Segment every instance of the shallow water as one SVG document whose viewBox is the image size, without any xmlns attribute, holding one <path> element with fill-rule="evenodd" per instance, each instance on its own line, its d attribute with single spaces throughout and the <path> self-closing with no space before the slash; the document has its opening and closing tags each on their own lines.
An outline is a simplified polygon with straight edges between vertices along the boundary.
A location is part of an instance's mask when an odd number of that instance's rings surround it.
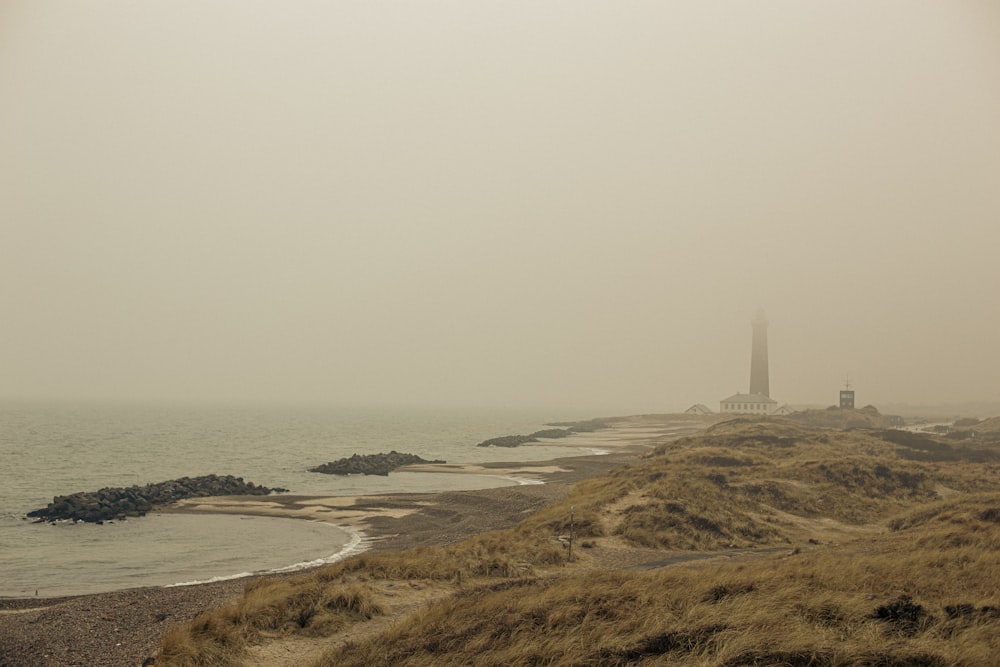
<svg viewBox="0 0 1000 667">
<path fill-rule="evenodd" d="M 139 519 L 115 522 L 102 525 L 65 523 L 39 525 L 36 530 L 19 532 L 20 543 L 5 545 L 0 554 L 0 596 L 47 596 L 92 593 L 124 588 L 215 580 L 287 567 L 328 562 L 358 546 L 356 537 L 332 525 L 311 521 L 247 516 L 158 514 Z M 46 557 L 42 563 L 32 559 L 41 549 Z"/>
</svg>

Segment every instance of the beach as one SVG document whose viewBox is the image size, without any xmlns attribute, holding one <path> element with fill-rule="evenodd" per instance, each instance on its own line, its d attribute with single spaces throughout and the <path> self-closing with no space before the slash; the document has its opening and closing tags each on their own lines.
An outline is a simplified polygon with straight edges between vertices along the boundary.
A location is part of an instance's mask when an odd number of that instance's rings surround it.
<svg viewBox="0 0 1000 667">
<path fill-rule="evenodd" d="M 651 424 L 643 420 L 621 424 L 601 434 L 588 434 L 566 442 L 566 447 L 579 447 L 582 441 L 599 453 L 536 462 L 420 465 L 409 470 L 498 476 L 519 481 L 517 485 L 479 490 L 333 497 L 292 495 L 190 499 L 163 510 L 171 512 L 273 516 L 326 521 L 357 532 L 367 551 L 403 550 L 412 547 L 447 544 L 482 532 L 510 527 L 543 506 L 561 498 L 578 481 L 632 461 L 656 441 L 701 428 L 697 422 L 684 423 L 678 431 L 676 422 Z M 155 652 L 162 633 L 173 624 L 182 623 L 241 594 L 250 577 L 189 586 L 151 587 L 66 598 L 0 598 L 0 667 L 60 665 L 120 666 L 140 665 Z"/>
</svg>

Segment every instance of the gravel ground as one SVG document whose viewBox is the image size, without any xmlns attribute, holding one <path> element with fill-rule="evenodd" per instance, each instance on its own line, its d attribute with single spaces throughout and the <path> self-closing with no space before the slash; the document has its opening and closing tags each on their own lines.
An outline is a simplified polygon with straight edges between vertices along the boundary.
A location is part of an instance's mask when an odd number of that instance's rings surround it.
<svg viewBox="0 0 1000 667">
<path fill-rule="evenodd" d="M 84 665 L 93 667 L 139 665 L 155 651 L 160 636 L 170 624 L 189 620 L 205 609 L 219 605 L 243 592 L 244 581 L 240 580 L 190 587 L 137 589 L 71 598 L 37 601 L 46 606 L 29 610 L 13 611 L 8 608 L 22 604 L 0 600 L 0 623 L 0 663 L 3 667 Z"/>
<path fill-rule="evenodd" d="M 68 598 L 38 599 L 0 599 L 0 667 L 33 667 L 66 666 L 112 667 L 140 665 L 155 652 L 160 636 L 172 624 L 188 621 L 206 609 L 216 607 L 241 594 L 247 579 L 175 588 L 146 588 Z M 584 456 L 526 465 L 546 466 L 555 463 L 568 472 L 554 473 L 547 484 L 433 494 L 404 494 L 378 497 L 378 507 L 418 508 L 416 512 L 400 519 L 381 517 L 370 520 L 365 532 L 373 540 L 372 551 L 400 550 L 416 546 L 446 544 L 478 533 L 512 526 L 533 511 L 564 496 L 572 483 L 635 459 L 635 450 L 625 450 L 604 456 Z M 494 464 L 497 469 L 512 464 Z"/>
</svg>

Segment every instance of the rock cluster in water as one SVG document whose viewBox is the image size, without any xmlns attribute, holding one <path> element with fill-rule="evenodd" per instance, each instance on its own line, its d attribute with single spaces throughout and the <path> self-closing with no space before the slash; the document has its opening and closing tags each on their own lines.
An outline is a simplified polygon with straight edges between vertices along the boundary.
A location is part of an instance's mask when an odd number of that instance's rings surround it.
<svg viewBox="0 0 1000 667">
<path fill-rule="evenodd" d="M 56 496 L 46 508 L 31 511 L 26 515 L 41 521 L 71 520 L 97 523 L 129 517 L 143 516 L 154 507 L 169 504 L 186 498 L 231 495 L 265 495 L 275 492 L 287 492 L 287 489 L 260 486 L 231 475 L 220 476 L 214 474 L 192 478 L 188 477 L 152 484 L 122 488 L 106 488 L 93 492 L 80 492 L 65 496 Z"/>
<path fill-rule="evenodd" d="M 353 454 L 351 457 L 309 468 L 309 472 L 313 472 L 342 475 L 355 474 L 376 475 L 387 476 L 389 472 L 401 466 L 420 463 L 444 464 L 445 460 L 426 460 L 414 454 L 400 453 L 393 450 L 392 452 L 369 455 Z"/>
<path fill-rule="evenodd" d="M 609 424 L 597 419 L 574 422 L 557 422 L 546 425 L 551 426 L 567 427 L 565 428 L 551 428 L 537 431 L 528 435 L 511 435 L 492 438 L 479 443 L 477 447 L 515 447 L 525 444 L 537 442 L 542 438 L 549 439 L 558 439 L 567 437 L 575 433 L 588 433 L 603 429 L 610 428 Z"/>
<path fill-rule="evenodd" d="M 477 446 L 482 447 L 516 447 L 526 443 L 538 442 L 540 438 L 555 439 L 564 438 L 572 434 L 575 430 L 571 429 L 554 428 L 537 431 L 528 435 L 511 435 L 492 438 L 479 443 Z"/>
</svg>

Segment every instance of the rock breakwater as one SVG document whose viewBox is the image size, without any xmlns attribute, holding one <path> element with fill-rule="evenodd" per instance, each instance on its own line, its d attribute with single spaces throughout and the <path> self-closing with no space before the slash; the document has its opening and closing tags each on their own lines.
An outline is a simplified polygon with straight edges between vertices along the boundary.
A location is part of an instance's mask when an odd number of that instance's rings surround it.
<svg viewBox="0 0 1000 667">
<path fill-rule="evenodd" d="M 590 433 L 603 429 L 610 428 L 610 424 L 602 420 L 588 420 L 575 422 L 558 422 L 547 424 L 547 426 L 566 428 L 550 428 L 537 431 L 527 435 L 510 435 L 497 437 L 486 440 L 477 444 L 478 447 L 517 447 L 521 445 L 538 442 L 542 439 L 561 439 L 577 433 Z"/>
<path fill-rule="evenodd" d="M 537 431 L 528 435 L 511 435 L 492 438 L 479 443 L 477 447 L 515 447 L 529 443 L 538 442 L 540 438 L 555 439 L 565 438 L 575 431 L 571 429 L 554 428 Z"/>
<path fill-rule="evenodd" d="M 193 478 L 187 477 L 141 486 L 105 488 L 92 492 L 80 492 L 65 496 L 56 496 L 46 508 L 37 509 L 27 513 L 29 518 L 36 518 L 37 522 L 67 520 L 101 523 L 105 521 L 143 516 L 155 507 L 169 504 L 186 498 L 234 495 L 267 495 L 273 492 L 287 492 L 287 489 L 261 486 L 230 475 L 221 476 L 212 474 Z"/>
<path fill-rule="evenodd" d="M 392 471 L 399 467 L 412 464 L 425 463 L 444 464 L 445 460 L 426 460 L 417 455 L 397 452 L 393 450 L 388 453 L 381 453 L 370 455 L 361 455 L 357 454 L 307 469 L 311 472 L 342 475 L 355 474 L 375 475 L 386 476 Z"/>
</svg>

